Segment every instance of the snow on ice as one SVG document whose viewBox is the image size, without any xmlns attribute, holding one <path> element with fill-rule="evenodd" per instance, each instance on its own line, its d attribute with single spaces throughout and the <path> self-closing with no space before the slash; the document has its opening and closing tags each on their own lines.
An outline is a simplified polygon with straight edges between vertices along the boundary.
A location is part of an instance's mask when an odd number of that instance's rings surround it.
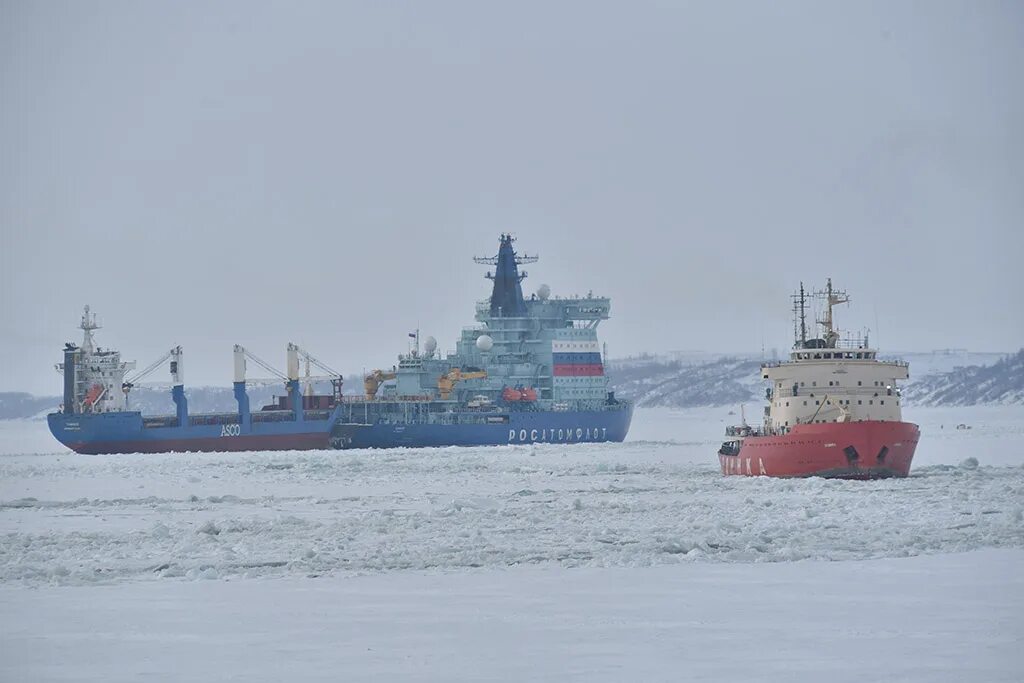
<svg viewBox="0 0 1024 683">
<path fill-rule="evenodd" d="M 1024 596 L 1018 571 L 1024 552 L 1024 408 L 908 409 L 924 432 L 911 478 L 874 482 L 721 477 L 715 454 L 727 410 L 638 411 L 631 441 L 621 444 L 343 452 L 81 456 L 58 451 L 38 433 L 44 422 L 0 424 L 0 607 L 4 612 L 0 679 L 49 680 L 132 677 L 279 679 L 286 673 L 337 680 L 341 662 L 355 667 L 352 678 L 496 678 L 646 679 L 780 677 L 787 671 L 809 679 L 1014 680 L 1024 668 L 1020 650 Z M 283 653 L 310 652 L 309 669 L 281 669 L 259 644 L 273 638 Z M 173 655 L 178 647 L 204 654 L 193 664 Z M 851 654 L 867 646 L 875 655 L 870 662 Z M 120 663 L 113 664 L 121 639 L 129 640 Z M 231 665 L 221 648 L 245 658 Z"/>
</svg>

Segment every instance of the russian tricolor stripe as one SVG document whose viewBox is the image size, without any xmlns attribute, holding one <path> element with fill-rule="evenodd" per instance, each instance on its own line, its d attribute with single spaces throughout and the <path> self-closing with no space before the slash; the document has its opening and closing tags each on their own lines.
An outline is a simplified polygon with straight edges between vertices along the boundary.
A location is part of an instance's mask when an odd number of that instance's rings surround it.
<svg viewBox="0 0 1024 683">
<path fill-rule="evenodd" d="M 598 363 L 594 364 L 557 364 L 553 366 L 553 373 L 555 377 L 578 376 L 603 376 L 603 364 Z"/>
<path fill-rule="evenodd" d="M 556 352 L 552 354 L 553 356 L 553 365 L 572 364 L 602 364 L 601 355 L 597 352 Z"/>
</svg>

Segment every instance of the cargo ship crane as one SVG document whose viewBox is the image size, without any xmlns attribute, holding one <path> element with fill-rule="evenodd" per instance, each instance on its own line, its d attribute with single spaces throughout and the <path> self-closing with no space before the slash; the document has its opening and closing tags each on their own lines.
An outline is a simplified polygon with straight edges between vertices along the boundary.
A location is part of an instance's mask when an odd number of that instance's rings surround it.
<svg viewBox="0 0 1024 683">
<path fill-rule="evenodd" d="M 142 370 L 128 378 L 122 384 L 122 390 L 125 395 L 127 404 L 128 395 L 132 389 L 144 379 L 163 366 L 163 364 L 170 360 L 172 361 L 171 373 L 174 384 L 178 384 L 179 377 L 182 373 L 179 364 L 181 362 L 182 348 L 180 345 L 169 350 L 159 358 Z"/>
<path fill-rule="evenodd" d="M 459 368 L 455 368 L 440 376 L 437 383 L 440 398 L 448 401 L 456 383 L 466 380 L 478 379 L 487 377 L 487 372 L 482 370 L 472 371 L 464 371 Z"/>
<path fill-rule="evenodd" d="M 288 379 L 285 375 L 241 345 L 235 345 L 234 350 L 236 354 L 241 354 L 246 358 L 251 360 L 265 370 L 269 372 L 282 382 L 287 383 Z M 244 361 L 243 363 L 243 371 L 244 369 Z"/>
<path fill-rule="evenodd" d="M 307 382 L 307 392 L 312 392 L 312 382 L 322 379 L 327 380 L 331 382 L 335 400 L 340 400 L 342 393 L 343 379 L 343 375 L 315 357 L 306 350 L 294 344 L 290 343 L 288 348 L 293 348 L 296 353 L 305 361 L 305 378 Z M 310 363 L 326 374 L 322 377 L 311 376 L 309 371 Z"/>
<path fill-rule="evenodd" d="M 374 400 L 380 386 L 383 382 L 396 379 L 398 373 L 394 372 L 385 372 L 378 369 L 365 376 L 364 381 L 364 389 L 367 400 Z"/>
<path fill-rule="evenodd" d="M 180 345 L 173 348 L 140 372 L 134 375 L 122 383 L 122 390 L 125 395 L 126 408 L 130 390 L 143 379 L 154 372 L 166 362 L 170 360 L 170 371 L 172 379 L 172 399 L 175 403 L 177 419 L 179 424 L 185 424 L 188 415 L 187 400 L 184 393 L 182 349 Z"/>
</svg>

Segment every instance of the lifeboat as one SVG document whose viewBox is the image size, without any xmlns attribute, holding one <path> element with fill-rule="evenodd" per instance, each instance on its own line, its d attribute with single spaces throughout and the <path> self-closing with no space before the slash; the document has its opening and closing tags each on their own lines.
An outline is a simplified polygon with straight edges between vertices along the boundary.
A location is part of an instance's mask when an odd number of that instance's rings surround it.
<svg viewBox="0 0 1024 683">
<path fill-rule="evenodd" d="M 536 401 L 538 397 L 536 389 L 529 387 L 525 388 L 519 387 L 505 387 L 502 392 L 502 399 L 508 402 L 532 402 Z"/>
<path fill-rule="evenodd" d="M 84 399 L 84 403 L 89 406 L 93 406 L 104 392 L 104 387 L 100 384 L 93 384 L 88 390 Z"/>
</svg>

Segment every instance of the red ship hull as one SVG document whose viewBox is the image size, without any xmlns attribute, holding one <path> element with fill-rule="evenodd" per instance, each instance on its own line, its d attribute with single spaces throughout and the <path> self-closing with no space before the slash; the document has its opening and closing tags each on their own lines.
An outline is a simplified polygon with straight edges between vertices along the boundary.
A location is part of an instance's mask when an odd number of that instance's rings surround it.
<svg viewBox="0 0 1024 683">
<path fill-rule="evenodd" d="M 777 436 L 749 436 L 744 438 L 735 454 L 725 446 L 718 452 L 723 474 L 730 475 L 787 477 L 806 477 L 815 476 L 852 479 L 869 479 L 908 476 L 919 437 L 919 427 L 913 423 L 884 421 L 860 421 L 860 422 L 803 424 L 794 426 L 788 434 Z"/>
</svg>

